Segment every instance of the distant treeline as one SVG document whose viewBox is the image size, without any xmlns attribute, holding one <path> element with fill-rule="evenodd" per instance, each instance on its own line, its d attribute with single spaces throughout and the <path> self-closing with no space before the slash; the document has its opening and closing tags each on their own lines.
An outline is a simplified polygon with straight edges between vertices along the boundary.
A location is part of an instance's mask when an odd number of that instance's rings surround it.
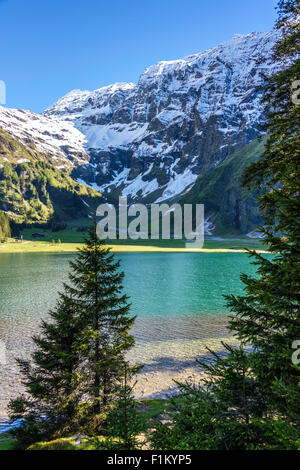
<svg viewBox="0 0 300 470">
<path fill-rule="evenodd" d="M 9 218 L 4 212 L 0 211 L 0 238 L 9 237 L 11 236 L 11 231 L 10 222 Z"/>
</svg>

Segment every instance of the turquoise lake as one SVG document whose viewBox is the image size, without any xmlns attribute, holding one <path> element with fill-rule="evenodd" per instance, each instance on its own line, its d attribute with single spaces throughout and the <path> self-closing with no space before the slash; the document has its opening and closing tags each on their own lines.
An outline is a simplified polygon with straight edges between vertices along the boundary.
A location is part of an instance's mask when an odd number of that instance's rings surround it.
<svg viewBox="0 0 300 470">
<path fill-rule="evenodd" d="M 241 272 L 253 273 L 255 271 L 246 254 L 239 253 L 123 253 L 116 256 L 121 260 L 121 267 L 125 274 L 124 287 L 131 300 L 133 313 L 141 317 L 158 316 L 169 317 L 194 314 L 225 313 L 223 294 L 234 293 L 238 294 L 242 293 L 242 284 L 239 279 Z M 62 282 L 67 280 L 69 268 L 68 262 L 76 255 L 55 253 L 26 253 L 22 254 L 0 254 L 0 319 L 9 316 L 17 317 L 30 315 L 37 318 L 44 315 L 49 307 L 54 305 L 57 291 L 62 288 Z"/>
<path fill-rule="evenodd" d="M 239 278 L 241 272 L 254 273 L 256 268 L 250 264 L 248 255 L 240 253 L 124 253 L 115 255 L 121 260 L 121 268 L 125 272 L 124 287 L 132 304 L 132 314 L 137 316 L 133 331 L 136 341 L 136 346 L 130 357 L 146 365 L 140 383 L 140 396 L 156 396 L 163 386 L 167 391 L 171 380 L 192 366 L 195 357 L 202 354 L 206 344 L 217 349 L 221 340 L 229 336 L 226 326 L 229 313 L 224 305 L 223 294 L 242 294 L 243 286 Z M 19 389 L 19 379 L 14 357 L 28 357 L 32 349 L 31 335 L 37 333 L 40 319 L 47 317 L 47 311 L 55 305 L 58 290 L 62 289 L 62 283 L 68 280 L 69 261 L 74 259 L 75 254 L 44 253 L 0 254 L 0 339 L 6 348 L 6 363 L 2 368 L 0 382 L 0 417 L 5 415 L 5 405 L 9 397 L 14 395 Z"/>
</svg>

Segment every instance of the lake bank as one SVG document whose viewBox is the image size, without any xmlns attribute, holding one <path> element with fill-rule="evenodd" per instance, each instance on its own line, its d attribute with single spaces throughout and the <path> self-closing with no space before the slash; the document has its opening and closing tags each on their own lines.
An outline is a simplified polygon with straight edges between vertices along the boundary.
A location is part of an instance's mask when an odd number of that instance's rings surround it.
<svg viewBox="0 0 300 470">
<path fill-rule="evenodd" d="M 219 323 L 214 325 L 214 334 L 219 337 L 190 340 L 181 339 L 164 341 L 154 341 L 145 351 L 145 344 L 139 342 L 128 355 L 127 359 L 132 363 L 138 363 L 143 366 L 141 371 L 135 379 L 137 382 L 134 391 L 135 399 L 152 399 L 156 398 L 166 399 L 178 393 L 179 389 L 176 382 L 182 383 L 187 381 L 194 384 L 203 384 L 207 374 L 199 366 L 196 361 L 210 362 L 213 356 L 207 351 L 207 347 L 221 355 L 225 353 L 222 342 L 237 345 L 237 340 L 226 333 L 226 322 L 220 319 Z M 21 382 L 21 376 L 18 371 L 14 360 L 10 356 L 9 363 L 4 368 L 0 383 L 1 390 L 0 409 L 0 431 L 7 431 L 10 427 L 8 423 L 7 405 L 11 399 L 15 398 L 20 394 L 24 393 L 24 388 Z M 28 359 L 33 350 L 32 343 L 28 349 L 28 336 L 27 339 L 27 350 L 18 355 Z"/>
<path fill-rule="evenodd" d="M 184 253 L 188 252 L 195 253 L 244 253 L 247 251 L 242 248 L 213 248 L 215 247 L 207 248 L 188 248 L 175 246 L 173 247 L 169 247 L 156 245 L 114 244 L 107 244 L 113 252 L 118 253 L 126 252 L 127 253 L 134 252 L 132 253 L 144 252 L 155 253 L 153 252 L 162 253 L 164 252 L 169 253 Z M 0 254 L 3 253 L 73 253 L 77 252 L 79 248 L 83 246 L 83 243 L 51 243 L 40 241 L 22 241 L 24 242 L 8 243 L 0 244 Z M 261 250 L 261 249 L 256 252 L 263 253 L 269 253 L 265 250 Z"/>
</svg>

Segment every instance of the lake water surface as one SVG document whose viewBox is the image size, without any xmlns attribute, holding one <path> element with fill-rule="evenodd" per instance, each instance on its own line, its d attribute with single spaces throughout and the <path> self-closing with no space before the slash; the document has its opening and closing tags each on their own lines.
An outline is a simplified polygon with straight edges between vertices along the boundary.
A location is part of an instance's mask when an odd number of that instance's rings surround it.
<svg viewBox="0 0 300 470">
<path fill-rule="evenodd" d="M 249 262 L 248 255 L 241 253 L 123 253 L 115 255 L 121 260 L 121 266 L 125 273 L 124 286 L 132 304 L 132 312 L 137 318 L 133 331 L 136 341 L 135 349 L 130 354 L 128 359 L 137 360 L 145 365 L 138 382 L 137 391 L 138 396 L 157 396 L 172 391 L 172 379 L 191 378 L 196 377 L 194 357 L 205 357 L 205 344 L 216 349 L 221 348 L 220 341 L 229 337 L 226 327 L 228 311 L 224 305 L 223 294 L 242 294 L 242 284 L 239 278 L 241 272 L 254 273 L 255 269 Z M 0 418 L 6 416 L 5 408 L 8 399 L 23 390 L 13 357 L 28 357 L 32 349 L 31 336 L 37 332 L 40 319 L 47 317 L 47 311 L 55 305 L 58 290 L 62 289 L 62 283 L 67 280 L 70 260 L 74 259 L 75 254 L 45 253 L 26 253 L 22 254 L 0 254 L 0 339 L 6 348 L 6 364 L 0 364 Z"/>
</svg>

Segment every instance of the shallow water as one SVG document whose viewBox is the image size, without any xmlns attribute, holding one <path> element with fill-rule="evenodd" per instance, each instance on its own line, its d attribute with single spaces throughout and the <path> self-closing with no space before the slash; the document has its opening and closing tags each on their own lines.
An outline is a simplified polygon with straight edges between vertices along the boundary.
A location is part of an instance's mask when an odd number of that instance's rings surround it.
<svg viewBox="0 0 300 470">
<path fill-rule="evenodd" d="M 137 396 L 157 396 L 171 391 L 174 378 L 198 377 L 195 367 L 195 357 L 206 357 L 205 344 L 215 349 L 221 349 L 220 341 L 229 337 L 226 327 L 228 312 L 225 308 L 223 294 L 233 293 L 242 294 L 242 284 L 239 279 L 240 272 L 254 273 L 254 267 L 250 265 L 247 255 L 240 253 L 123 253 L 117 255 L 125 274 L 124 286 L 132 304 L 132 314 L 138 315 L 133 330 L 136 341 L 135 349 L 129 354 L 129 359 L 136 360 L 146 365 L 138 381 Z M 0 365 L 0 418 L 6 416 L 5 409 L 8 399 L 22 391 L 14 357 L 28 357 L 32 349 L 31 336 L 37 332 L 40 319 L 47 317 L 47 311 L 55 305 L 58 290 L 62 288 L 62 283 L 67 280 L 70 260 L 74 259 L 75 254 L 43 253 L 26 253 L 22 254 L 0 254 L 0 337 L 6 348 L 6 363 Z"/>
</svg>

